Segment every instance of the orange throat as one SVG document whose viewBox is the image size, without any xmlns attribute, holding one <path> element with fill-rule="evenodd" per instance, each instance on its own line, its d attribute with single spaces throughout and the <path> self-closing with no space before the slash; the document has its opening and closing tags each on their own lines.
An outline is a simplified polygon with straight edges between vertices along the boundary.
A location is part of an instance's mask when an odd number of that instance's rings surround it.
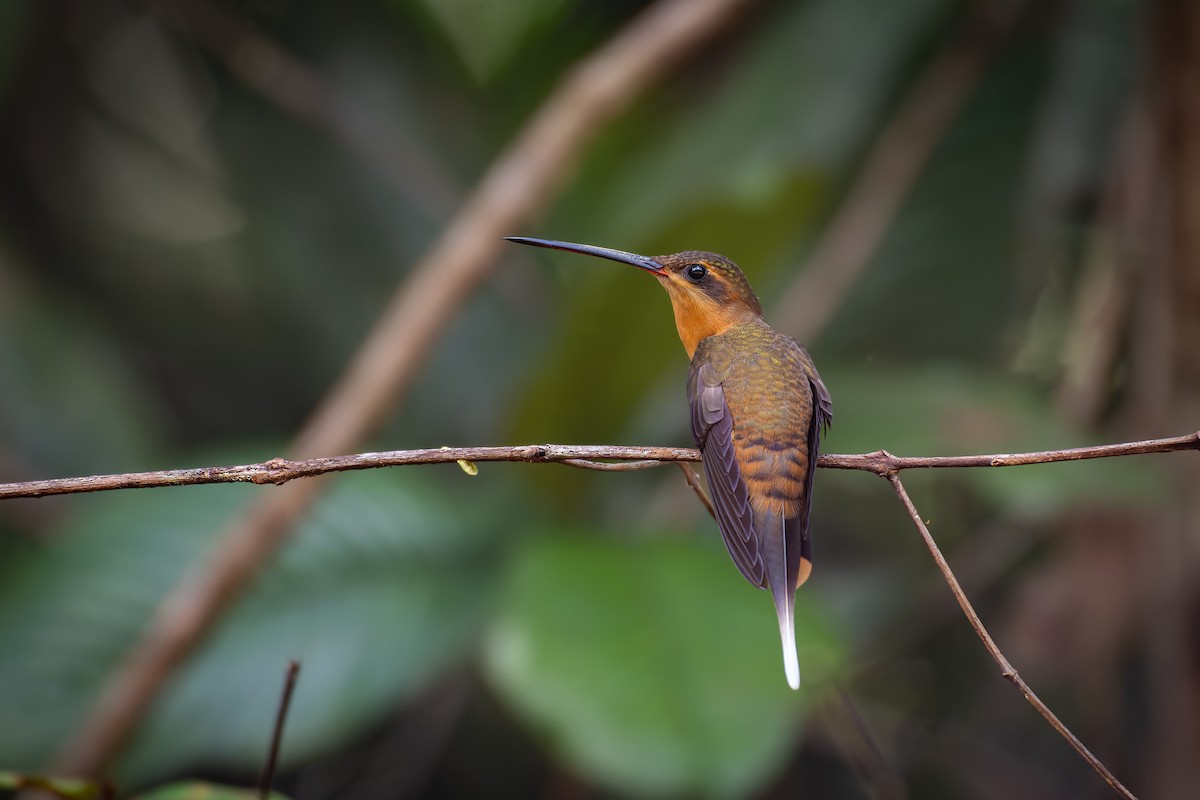
<svg viewBox="0 0 1200 800">
<path fill-rule="evenodd" d="M 693 356 L 700 341 L 710 336 L 722 333 L 735 324 L 744 320 L 754 313 L 738 304 L 719 304 L 702 293 L 682 288 L 667 280 L 662 280 L 671 300 L 678 332 L 689 358 Z"/>
</svg>

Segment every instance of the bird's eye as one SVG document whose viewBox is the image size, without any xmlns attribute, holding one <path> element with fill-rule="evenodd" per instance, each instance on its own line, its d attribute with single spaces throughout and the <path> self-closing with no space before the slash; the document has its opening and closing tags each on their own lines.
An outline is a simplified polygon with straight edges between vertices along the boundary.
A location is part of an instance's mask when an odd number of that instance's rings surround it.
<svg viewBox="0 0 1200 800">
<path fill-rule="evenodd" d="M 706 276 L 707 272 L 706 268 L 700 264 L 690 264 L 685 267 L 685 273 L 689 280 L 696 283 L 700 282 Z"/>
</svg>

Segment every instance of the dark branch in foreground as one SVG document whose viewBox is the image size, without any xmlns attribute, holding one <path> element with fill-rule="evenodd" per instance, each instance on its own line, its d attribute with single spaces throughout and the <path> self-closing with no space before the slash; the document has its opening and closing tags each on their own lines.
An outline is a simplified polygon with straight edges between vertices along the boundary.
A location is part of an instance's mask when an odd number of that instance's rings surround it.
<svg viewBox="0 0 1200 800">
<path fill-rule="evenodd" d="M 546 444 L 517 446 L 445 448 L 390 451 L 297 460 L 278 458 L 255 464 L 78 477 L 0 484 L 0 500 L 121 489 L 224 483 L 282 484 L 295 479 L 335 472 L 408 465 L 460 462 L 487 462 L 561 463 L 580 468 L 610 471 L 624 471 L 651 468 L 674 462 L 700 462 L 700 454 L 694 448 Z M 1200 449 L 1200 432 L 1182 436 L 1117 444 L 1024 453 L 934 457 L 899 457 L 884 451 L 849 455 L 827 454 L 819 457 L 820 468 L 862 470 L 885 476 L 905 469 L 932 468 L 1000 467 Z"/>
<path fill-rule="evenodd" d="M 262 771 L 258 791 L 260 800 L 269 800 L 279 754 L 281 748 L 283 732 L 300 668 L 300 662 L 289 659 L 285 673 L 285 678 L 273 730 L 267 758 Z"/>
</svg>

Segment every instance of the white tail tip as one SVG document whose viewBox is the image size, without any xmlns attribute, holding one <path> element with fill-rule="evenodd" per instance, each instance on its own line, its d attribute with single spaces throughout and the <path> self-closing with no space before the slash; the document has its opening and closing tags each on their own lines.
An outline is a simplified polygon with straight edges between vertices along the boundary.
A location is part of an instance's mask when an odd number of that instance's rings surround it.
<svg viewBox="0 0 1200 800">
<path fill-rule="evenodd" d="M 785 670 L 788 683 L 791 689 L 798 690 L 800 686 L 800 677 L 799 668 L 796 655 L 794 651 L 787 651 L 785 654 Z"/>
<path fill-rule="evenodd" d="M 785 671 L 789 686 L 794 690 L 798 690 L 800 685 L 800 672 L 798 662 L 798 658 L 795 641 L 794 627 L 790 618 L 780 620 L 780 625 Z"/>
</svg>

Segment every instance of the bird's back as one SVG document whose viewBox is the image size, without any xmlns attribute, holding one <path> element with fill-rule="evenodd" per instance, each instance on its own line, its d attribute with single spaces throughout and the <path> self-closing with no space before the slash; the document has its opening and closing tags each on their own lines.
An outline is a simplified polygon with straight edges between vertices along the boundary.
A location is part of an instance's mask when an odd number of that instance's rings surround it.
<svg viewBox="0 0 1200 800">
<path fill-rule="evenodd" d="M 807 482 L 810 457 L 808 440 L 813 419 L 813 394 L 810 384 L 808 356 L 793 339 L 777 332 L 760 321 L 733 326 L 722 334 L 706 338 L 698 347 L 695 359 L 704 359 L 721 378 L 724 396 L 732 417 L 732 439 L 737 461 L 755 513 L 772 512 L 789 518 L 798 516 L 806 504 Z"/>
</svg>

